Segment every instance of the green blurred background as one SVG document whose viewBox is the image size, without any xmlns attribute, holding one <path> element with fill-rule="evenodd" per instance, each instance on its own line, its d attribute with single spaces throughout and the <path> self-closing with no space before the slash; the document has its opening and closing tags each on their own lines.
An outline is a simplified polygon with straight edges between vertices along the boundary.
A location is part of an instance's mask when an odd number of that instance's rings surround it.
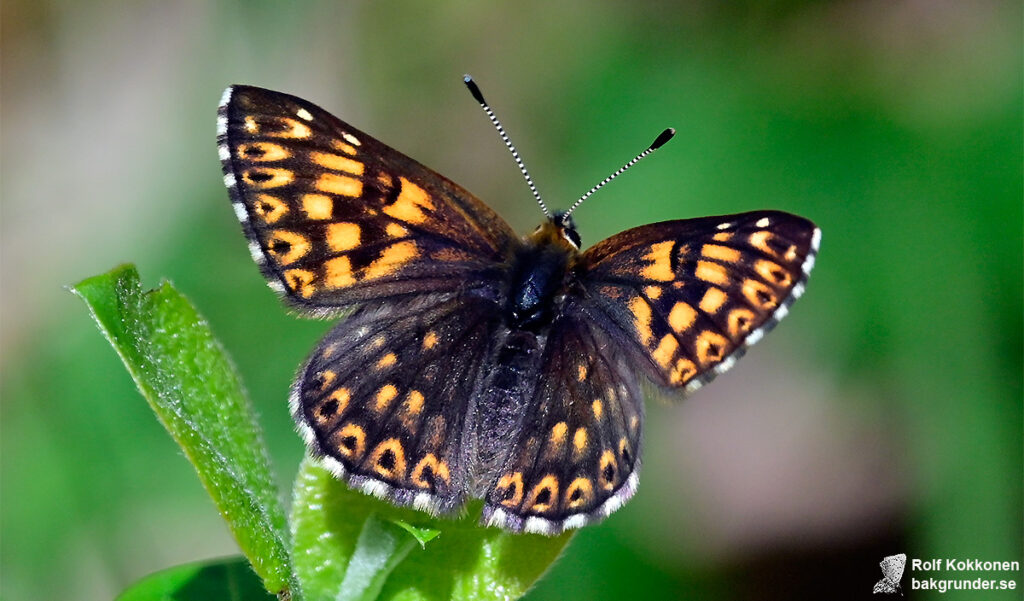
<svg viewBox="0 0 1024 601">
<path fill-rule="evenodd" d="M 193 300 L 232 353 L 261 417 L 284 491 L 303 453 L 284 400 L 294 370 L 328 325 L 287 315 L 252 264 L 223 187 L 214 141 L 215 106 L 230 83 L 256 84 L 305 97 L 466 186 L 526 233 L 541 217 L 512 161 L 459 78 L 473 74 L 514 138 L 549 204 L 562 208 L 671 125 L 680 132 L 670 144 L 589 201 L 575 216 L 586 245 L 631 226 L 661 220 L 771 208 L 807 215 L 824 230 L 822 250 L 807 292 L 784 323 L 726 376 L 679 405 L 650 402 L 644 470 L 638 497 L 608 520 L 579 534 L 530 599 L 732 599 L 869 598 L 883 556 L 1022 559 L 1022 88 L 1021 3 L 929 1 L 619 2 L 101 2 L 6 0 L 2 6 L 2 416 L 2 599 L 108 599 L 137 577 L 177 563 L 238 552 L 187 461 L 157 422 L 81 304 L 61 287 L 125 261 L 135 262 L 150 286 L 167 277 Z M 1020 598 L 1018 594 L 947 594 L 941 598 Z M 939 598 L 908 589 L 907 598 Z"/>
</svg>

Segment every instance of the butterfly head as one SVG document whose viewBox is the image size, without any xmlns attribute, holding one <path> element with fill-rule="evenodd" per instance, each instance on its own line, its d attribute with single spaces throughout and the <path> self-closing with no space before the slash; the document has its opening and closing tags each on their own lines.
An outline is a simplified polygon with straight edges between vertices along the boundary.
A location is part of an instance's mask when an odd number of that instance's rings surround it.
<svg viewBox="0 0 1024 601">
<path fill-rule="evenodd" d="M 570 251 L 578 251 L 581 246 L 581 238 L 571 217 L 563 211 L 556 211 L 550 219 L 536 228 L 529 238 L 530 243 L 538 246 L 547 245 L 561 246 Z"/>
</svg>

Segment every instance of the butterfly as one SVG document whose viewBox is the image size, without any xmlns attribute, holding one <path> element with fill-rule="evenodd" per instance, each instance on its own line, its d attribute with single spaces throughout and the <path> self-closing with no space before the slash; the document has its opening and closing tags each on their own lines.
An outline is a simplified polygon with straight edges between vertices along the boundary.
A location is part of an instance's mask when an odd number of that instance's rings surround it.
<svg viewBox="0 0 1024 601">
<path fill-rule="evenodd" d="M 584 251 L 569 212 L 549 214 L 527 174 L 526 178 L 548 218 L 531 234 L 521 239 L 502 218 L 464 188 L 301 98 L 260 88 L 238 85 L 227 88 L 218 112 L 217 137 L 225 184 L 255 260 L 270 286 L 297 312 L 316 317 L 346 316 L 316 345 L 290 390 L 290 409 L 311 455 L 355 489 L 436 515 L 456 512 L 471 498 L 484 499 L 481 523 L 514 531 L 552 535 L 603 519 L 629 500 L 637 488 L 644 420 L 642 379 L 668 390 L 692 393 L 728 368 L 778 321 L 803 291 L 821 236 L 813 222 L 784 212 L 766 211 L 656 223 L 621 232 Z M 493 122 L 525 174 L 521 160 L 477 88 L 467 76 L 466 82 Z M 672 136 L 668 129 L 659 139 L 630 165 Z"/>
<path fill-rule="evenodd" d="M 907 558 L 906 554 L 898 554 L 885 557 L 880 563 L 883 574 L 883 578 L 876 583 L 873 588 L 873 594 L 881 593 L 892 594 L 898 592 L 902 595 L 902 590 L 900 584 L 905 568 Z"/>
</svg>

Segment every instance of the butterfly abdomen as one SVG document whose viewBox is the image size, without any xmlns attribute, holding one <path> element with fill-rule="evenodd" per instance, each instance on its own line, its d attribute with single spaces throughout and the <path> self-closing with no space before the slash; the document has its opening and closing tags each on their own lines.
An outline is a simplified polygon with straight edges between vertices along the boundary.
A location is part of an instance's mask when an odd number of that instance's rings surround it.
<svg viewBox="0 0 1024 601">
<path fill-rule="evenodd" d="M 470 414 L 468 431 L 472 438 L 466 463 L 471 475 L 469 479 L 470 492 L 479 496 L 491 486 L 506 461 L 508 453 L 505 445 L 498 443 L 516 436 L 522 427 L 524 407 L 535 392 L 546 337 L 528 331 L 503 328 L 496 336 L 491 372 L 482 375 L 481 385 Z"/>
</svg>

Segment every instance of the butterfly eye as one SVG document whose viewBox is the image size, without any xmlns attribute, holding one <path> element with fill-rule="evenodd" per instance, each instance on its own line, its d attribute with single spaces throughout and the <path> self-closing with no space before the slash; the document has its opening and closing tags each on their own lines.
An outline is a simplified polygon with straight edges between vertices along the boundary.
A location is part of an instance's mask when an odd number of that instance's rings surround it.
<svg viewBox="0 0 1024 601">
<path fill-rule="evenodd" d="M 579 249 L 581 245 L 581 239 L 577 231 L 573 227 L 567 226 L 561 230 L 562 236 L 566 239 L 571 243 L 574 248 Z"/>
</svg>

